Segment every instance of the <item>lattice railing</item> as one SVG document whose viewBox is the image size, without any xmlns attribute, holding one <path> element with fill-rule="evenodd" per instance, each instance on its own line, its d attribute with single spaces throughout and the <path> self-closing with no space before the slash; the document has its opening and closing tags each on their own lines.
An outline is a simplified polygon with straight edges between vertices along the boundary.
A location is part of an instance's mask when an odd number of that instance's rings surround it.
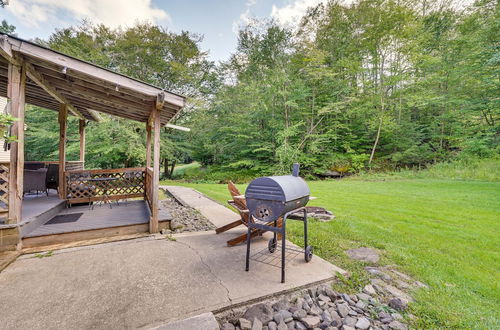
<svg viewBox="0 0 500 330">
<path fill-rule="evenodd" d="M 121 169 L 93 170 L 86 170 L 66 171 L 65 175 L 66 179 L 66 185 L 65 189 L 68 203 L 72 204 L 77 203 L 82 203 L 107 199 L 112 200 L 124 199 L 141 197 L 145 196 L 145 168 L 123 168 Z"/>
<path fill-rule="evenodd" d="M 147 202 L 150 209 L 151 211 L 152 207 L 152 190 L 153 186 L 152 182 L 153 176 L 153 169 L 149 167 L 145 167 L 145 199 Z"/>
<path fill-rule="evenodd" d="M 0 215 L 8 212 L 9 198 L 9 163 L 0 163 Z"/>
</svg>

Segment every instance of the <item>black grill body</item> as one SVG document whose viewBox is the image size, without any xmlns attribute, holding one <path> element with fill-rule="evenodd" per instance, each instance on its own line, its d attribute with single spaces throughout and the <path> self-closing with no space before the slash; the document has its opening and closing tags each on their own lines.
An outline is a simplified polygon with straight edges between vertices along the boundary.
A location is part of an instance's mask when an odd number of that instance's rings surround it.
<svg viewBox="0 0 500 330">
<path fill-rule="evenodd" d="M 303 207 L 308 203 L 310 192 L 309 188 L 304 180 L 297 176 L 287 175 L 285 176 L 274 176 L 257 178 L 251 182 L 246 191 L 245 196 L 248 208 L 252 216 L 257 219 L 264 222 L 270 222 L 276 220 L 287 212 Z"/>
<path fill-rule="evenodd" d="M 257 229 L 273 232 L 273 238 L 269 241 L 268 248 L 270 253 L 274 253 L 278 245 L 277 234 L 281 234 L 281 282 L 285 283 L 285 274 L 286 228 L 286 220 L 290 219 L 303 221 L 304 225 L 304 256 L 307 263 L 312 259 L 312 247 L 307 245 L 307 214 L 305 207 L 309 200 L 310 195 L 310 191 L 306 182 L 298 176 L 299 172 L 299 165 L 294 163 L 292 175 L 261 177 L 254 180 L 250 183 L 246 190 L 245 195 L 247 206 L 251 216 L 251 221 L 248 222 L 246 262 L 246 272 L 249 268 L 251 235 L 252 230 Z M 295 216 L 291 214 L 302 211 L 303 216 Z M 278 219 L 282 217 L 282 226 L 278 228 Z"/>
</svg>

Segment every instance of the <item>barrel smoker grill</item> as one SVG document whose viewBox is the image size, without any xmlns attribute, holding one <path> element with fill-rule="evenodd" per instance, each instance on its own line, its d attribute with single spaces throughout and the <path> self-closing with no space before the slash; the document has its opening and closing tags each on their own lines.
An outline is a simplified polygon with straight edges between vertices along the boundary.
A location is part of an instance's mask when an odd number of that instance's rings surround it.
<svg viewBox="0 0 500 330">
<path fill-rule="evenodd" d="M 281 282 L 285 283 L 285 262 L 287 251 L 292 255 L 303 253 L 306 262 L 310 261 L 312 257 L 312 247 L 308 246 L 307 235 L 307 214 L 305 206 L 309 200 L 310 191 L 305 181 L 298 176 L 299 172 L 299 165 L 294 163 L 292 175 L 280 176 L 261 177 L 254 180 L 250 183 L 246 190 L 245 195 L 247 206 L 253 221 L 248 222 L 247 248 L 246 255 L 246 271 L 249 271 L 251 234 L 252 229 L 259 229 L 273 232 L 273 237 L 268 244 L 268 252 L 273 254 L 279 247 L 276 235 L 281 234 Z M 293 247 L 286 248 L 286 219 L 290 219 L 303 221 L 304 227 L 304 250 L 298 250 Z M 282 217 L 282 225 L 280 229 L 278 226 L 278 219 Z M 262 260 L 270 260 L 266 255 Z M 300 216 L 294 215 L 300 213 L 304 214 Z M 257 255 L 263 255 L 260 251 Z M 262 261 L 257 258 L 256 261 Z"/>
</svg>

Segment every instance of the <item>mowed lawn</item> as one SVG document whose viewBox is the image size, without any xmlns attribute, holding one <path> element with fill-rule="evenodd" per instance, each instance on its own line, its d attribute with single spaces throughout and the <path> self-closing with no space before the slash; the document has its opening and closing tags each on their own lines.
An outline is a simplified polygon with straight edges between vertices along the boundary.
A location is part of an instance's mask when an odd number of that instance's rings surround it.
<svg viewBox="0 0 500 330">
<path fill-rule="evenodd" d="M 343 251 L 350 248 L 365 246 L 379 248 L 383 253 L 382 264 L 397 264 L 400 270 L 429 285 L 431 289 L 414 292 L 418 302 L 411 306 L 411 312 L 419 317 L 414 325 L 420 328 L 478 328 L 491 329 L 500 327 L 500 252 L 500 182 L 409 179 L 405 180 L 371 181 L 354 180 L 309 182 L 312 195 L 318 198 L 309 204 L 322 206 L 334 212 L 336 219 L 330 223 L 310 222 L 310 238 L 316 254 L 350 271 L 353 275 L 345 283 L 345 289 L 359 289 L 367 280 L 362 264 L 348 259 Z M 196 184 L 167 182 L 192 187 L 223 203 L 228 199 L 227 186 L 219 184 Z M 301 224 L 296 223 L 289 228 L 290 238 L 300 244 L 302 240 Z M 245 185 L 239 185 L 243 192 Z"/>
</svg>

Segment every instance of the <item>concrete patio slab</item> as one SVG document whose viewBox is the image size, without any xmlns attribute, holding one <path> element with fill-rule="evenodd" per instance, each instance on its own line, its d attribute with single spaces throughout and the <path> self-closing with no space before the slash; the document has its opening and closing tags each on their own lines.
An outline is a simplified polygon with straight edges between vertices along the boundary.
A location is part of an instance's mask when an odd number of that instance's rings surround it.
<svg viewBox="0 0 500 330">
<path fill-rule="evenodd" d="M 87 329 L 147 328 L 206 312 L 215 311 L 250 300 L 266 297 L 284 291 L 331 279 L 339 269 L 319 258 L 315 258 L 307 265 L 301 260 L 290 262 L 287 271 L 287 280 L 285 284 L 279 283 L 279 268 L 252 262 L 250 272 L 244 272 L 244 246 L 226 248 L 225 242 L 229 233 L 218 235 L 206 232 L 201 234 L 181 235 L 174 240 L 149 238 L 55 251 L 52 256 L 43 258 L 27 255 L 21 257 L 0 273 L 0 286 L 2 290 L 2 306 L 0 313 L 3 329 L 58 329 L 62 328 Z M 266 241 L 262 237 L 251 246 L 256 249 L 265 247 Z"/>
<path fill-rule="evenodd" d="M 34 255 L 23 255 L 0 273 L 0 283 L 2 302 L 0 317 L 2 329 L 89 329 L 146 329 L 209 312 L 216 312 L 246 304 L 286 292 L 332 280 L 337 272 L 344 273 L 341 269 L 315 256 L 310 263 L 306 263 L 300 254 L 296 259 L 287 261 L 286 283 L 280 283 L 280 268 L 252 261 L 249 272 L 244 271 L 245 245 L 228 248 L 225 241 L 243 232 L 244 228 L 237 228 L 218 235 L 212 231 L 208 232 L 177 234 L 174 240 L 158 235 L 132 240 L 55 251 L 52 256 L 40 258 Z M 233 212 L 198 193 L 202 196 L 191 195 L 206 206 L 201 212 L 212 217 L 211 213 L 224 224 L 236 218 Z M 266 248 L 270 233 L 252 240 L 252 253 Z"/>
</svg>

